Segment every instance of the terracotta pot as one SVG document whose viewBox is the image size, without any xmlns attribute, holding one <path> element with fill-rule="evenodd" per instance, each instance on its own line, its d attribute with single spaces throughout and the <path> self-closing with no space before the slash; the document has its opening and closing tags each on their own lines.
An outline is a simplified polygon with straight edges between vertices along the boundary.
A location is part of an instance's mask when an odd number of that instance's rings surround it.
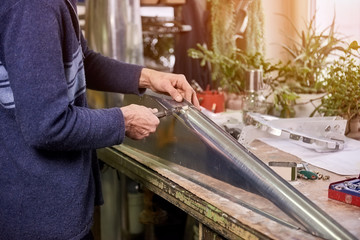
<svg viewBox="0 0 360 240">
<path fill-rule="evenodd" d="M 208 90 L 205 91 L 196 93 L 199 100 L 201 106 L 211 111 L 216 113 L 223 112 L 225 109 L 225 100 L 224 93 L 216 91 L 212 91 Z"/>
</svg>

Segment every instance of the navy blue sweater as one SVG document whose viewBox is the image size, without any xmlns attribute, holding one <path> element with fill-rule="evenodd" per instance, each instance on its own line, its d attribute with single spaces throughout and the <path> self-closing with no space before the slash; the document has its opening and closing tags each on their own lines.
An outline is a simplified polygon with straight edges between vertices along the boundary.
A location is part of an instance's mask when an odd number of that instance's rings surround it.
<svg viewBox="0 0 360 240">
<path fill-rule="evenodd" d="M 141 70 L 140 66 L 127 64 L 106 58 L 89 50 L 81 34 L 75 10 L 76 1 L 58 0 L 1 0 L 0 9 L 0 239 L 22 239 L 79 239 L 87 233 L 92 223 L 93 206 L 102 202 L 99 186 L 99 173 L 97 161 L 93 154 L 93 149 L 122 143 L 125 133 L 123 116 L 119 108 L 93 110 L 86 107 L 85 88 L 116 92 L 139 94 L 138 82 Z"/>
</svg>

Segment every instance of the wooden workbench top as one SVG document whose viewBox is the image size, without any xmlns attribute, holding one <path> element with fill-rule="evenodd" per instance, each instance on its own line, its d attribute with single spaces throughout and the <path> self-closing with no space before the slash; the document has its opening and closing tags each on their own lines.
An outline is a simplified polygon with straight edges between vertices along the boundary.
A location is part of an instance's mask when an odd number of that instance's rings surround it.
<svg viewBox="0 0 360 240">
<path fill-rule="evenodd" d="M 308 233 L 299 225 L 268 200 L 260 196 L 248 192 L 193 170 L 168 162 L 164 165 L 155 156 L 142 152 L 142 157 L 134 154 L 134 150 L 123 145 L 119 145 L 112 148 L 133 160 L 140 166 L 126 169 L 125 163 L 119 164 L 115 158 L 101 150 L 99 155 L 102 160 L 124 173 L 132 171 L 129 175 L 144 183 L 149 182 L 150 190 L 158 189 L 156 193 L 178 206 L 200 221 L 229 239 L 316 239 L 318 238 Z M 327 198 L 329 183 L 344 179 L 342 177 L 318 168 L 321 173 L 331 176 L 329 180 L 308 180 L 300 179 L 290 183 L 296 188 L 356 236 L 360 236 L 360 208 Z M 290 154 L 281 151 L 259 141 L 254 141 L 249 149 L 264 162 L 275 161 L 291 161 L 301 163 L 300 159 Z M 158 177 L 141 176 L 144 168 L 147 176 L 154 174 Z M 206 183 L 207 187 L 201 186 L 201 182 Z M 191 180 L 185 176 L 191 176 Z M 208 186 L 213 186 L 211 190 Z"/>
<path fill-rule="evenodd" d="M 304 195 L 325 211 L 347 229 L 355 236 L 360 236 L 360 207 L 351 205 L 328 198 L 328 188 L 331 183 L 344 180 L 348 178 L 353 178 L 359 176 L 349 176 L 345 177 L 323 169 L 309 165 L 310 169 L 316 171 L 324 175 L 330 176 L 328 180 L 311 180 L 299 179 L 290 183 Z M 256 141 L 251 145 L 250 149 L 257 157 L 266 163 L 270 161 L 291 161 L 301 163 L 301 159 L 297 157 L 274 148 L 260 141 Z"/>
</svg>

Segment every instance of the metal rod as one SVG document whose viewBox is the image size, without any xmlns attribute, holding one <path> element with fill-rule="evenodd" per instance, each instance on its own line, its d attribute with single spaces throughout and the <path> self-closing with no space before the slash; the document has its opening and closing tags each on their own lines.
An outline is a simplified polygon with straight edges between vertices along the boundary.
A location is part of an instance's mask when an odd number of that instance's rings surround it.
<svg viewBox="0 0 360 240">
<path fill-rule="evenodd" d="M 315 204 L 277 174 L 270 168 L 227 133 L 189 103 L 176 103 L 167 97 L 156 97 L 153 95 L 158 103 L 166 109 L 172 109 L 175 107 L 182 107 L 180 112 L 175 116 L 194 131 L 206 142 L 226 156 L 223 161 L 230 161 L 230 164 L 236 165 L 242 175 L 251 183 L 248 185 L 255 189 L 257 193 L 270 200 L 284 212 L 304 226 L 311 234 L 327 239 L 358 239 Z"/>
<path fill-rule="evenodd" d="M 314 235 L 328 239 L 357 239 L 352 234 L 326 213 L 287 182 L 276 174 L 254 155 L 239 145 L 239 143 L 228 137 L 223 130 L 207 119 L 207 117 L 194 108 L 189 108 L 183 118 L 194 130 L 198 131 L 200 135 L 208 139 L 225 154 L 230 157 L 233 161 L 242 171 L 242 173 L 248 175 L 248 177 L 254 184 L 262 195 L 271 201 L 286 213 L 298 221 L 309 231 Z"/>
</svg>

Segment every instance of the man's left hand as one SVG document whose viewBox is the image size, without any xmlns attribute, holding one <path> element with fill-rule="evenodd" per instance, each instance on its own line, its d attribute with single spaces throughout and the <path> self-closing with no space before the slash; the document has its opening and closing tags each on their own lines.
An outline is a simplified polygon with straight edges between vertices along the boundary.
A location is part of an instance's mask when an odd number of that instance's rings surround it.
<svg viewBox="0 0 360 240">
<path fill-rule="evenodd" d="M 139 87 L 144 88 L 148 88 L 156 92 L 160 92 L 167 93 L 178 102 L 181 102 L 184 98 L 188 101 L 192 103 L 195 107 L 199 109 L 200 107 L 198 99 L 194 90 L 190 85 L 186 79 L 184 75 L 180 74 L 167 73 L 149 69 L 147 68 L 143 68 L 141 74 L 139 82 Z"/>
</svg>

